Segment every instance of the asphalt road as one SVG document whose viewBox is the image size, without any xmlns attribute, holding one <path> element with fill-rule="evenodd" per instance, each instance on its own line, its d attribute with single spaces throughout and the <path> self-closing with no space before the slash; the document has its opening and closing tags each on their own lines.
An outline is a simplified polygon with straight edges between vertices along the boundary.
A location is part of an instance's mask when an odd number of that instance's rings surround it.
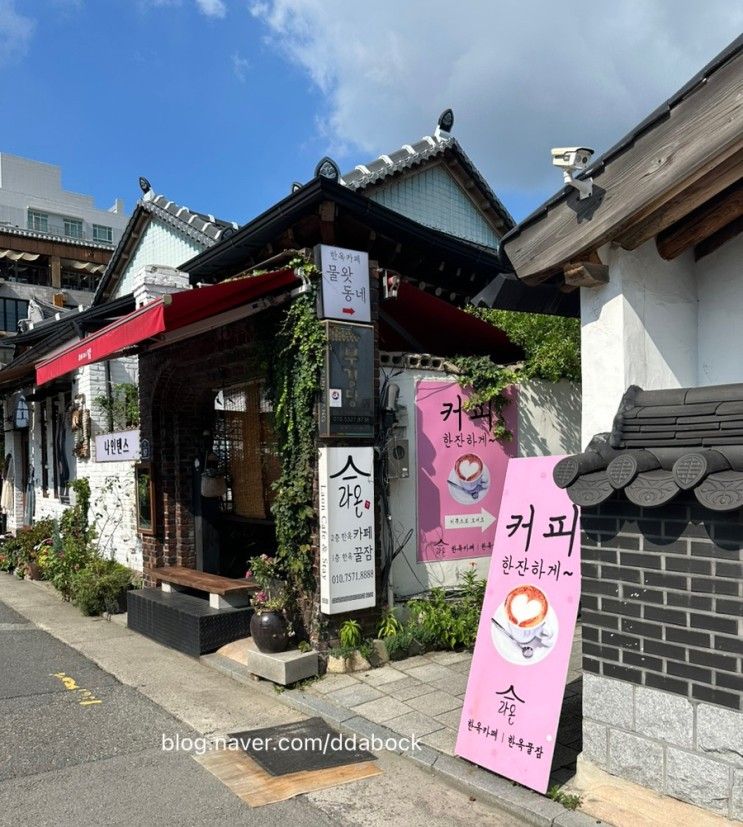
<svg viewBox="0 0 743 827">
<path fill-rule="evenodd" d="M 162 751 L 162 735 L 188 737 L 200 735 L 133 687 L 128 686 L 0 601 L 0 825 L 138 825 L 151 824 L 204 825 L 211 824 L 300 825 L 398 824 L 414 825 L 483 824 L 512 825 L 521 823 L 441 783 L 397 756 L 379 755 L 382 776 L 255 809 L 244 804 L 188 754 Z M 172 689 L 184 698 L 194 694 L 184 673 L 182 685 Z"/>
<path fill-rule="evenodd" d="M 71 648 L 52 637 L 0 602 L 0 825 L 66 825 L 141 824 L 157 821 L 181 825 L 224 824 L 285 824 L 292 821 L 307 824 L 341 824 L 301 798 L 255 810 L 248 808 L 187 754 L 162 752 L 162 734 L 189 736 L 198 735 L 130 687 L 126 687 Z"/>
</svg>

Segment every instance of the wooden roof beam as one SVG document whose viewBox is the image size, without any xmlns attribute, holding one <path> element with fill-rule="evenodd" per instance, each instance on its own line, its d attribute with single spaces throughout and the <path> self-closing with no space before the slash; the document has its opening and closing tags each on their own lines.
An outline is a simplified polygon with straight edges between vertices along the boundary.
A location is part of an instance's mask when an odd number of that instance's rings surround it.
<svg viewBox="0 0 743 827">
<path fill-rule="evenodd" d="M 739 217 L 697 245 L 694 252 L 696 261 L 713 252 L 725 244 L 725 243 L 743 232 L 743 217 Z"/>
<path fill-rule="evenodd" d="M 743 96 L 739 93 L 743 71 L 743 54 L 739 54 L 713 73 L 702 87 L 690 93 L 673 108 L 668 117 L 637 138 L 634 145 L 612 160 L 594 176 L 594 195 L 581 203 L 573 193 L 550 208 L 547 214 L 527 224 L 505 243 L 505 250 L 518 276 L 528 283 L 537 284 L 559 271 L 568 261 L 619 237 L 637 223 L 637 216 L 658 208 L 658 202 L 701 179 L 724 158 L 743 148 Z"/>
<path fill-rule="evenodd" d="M 672 260 L 691 247 L 696 245 L 743 215 L 743 181 L 739 181 L 732 186 L 669 227 L 656 237 L 656 246 L 661 257 L 667 260 Z"/>
<path fill-rule="evenodd" d="M 674 191 L 666 194 L 662 202 L 651 206 L 640 215 L 635 217 L 633 225 L 615 239 L 624 249 L 633 250 L 651 238 L 662 232 L 700 206 L 743 178 L 743 139 L 734 150 L 721 161 L 720 157 L 712 160 L 694 175 L 693 180 L 685 182 Z"/>
</svg>

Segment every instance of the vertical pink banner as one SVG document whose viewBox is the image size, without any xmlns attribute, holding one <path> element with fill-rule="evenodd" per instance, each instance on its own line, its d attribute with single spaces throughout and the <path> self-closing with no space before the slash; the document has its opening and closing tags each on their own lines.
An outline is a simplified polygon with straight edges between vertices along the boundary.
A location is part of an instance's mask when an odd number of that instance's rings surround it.
<svg viewBox="0 0 743 827">
<path fill-rule="evenodd" d="M 447 561 L 491 555 L 498 513 L 508 461 L 517 451 L 517 423 L 515 389 L 504 413 L 506 424 L 513 434 L 513 440 L 499 442 L 492 436 L 491 428 L 496 422 L 496 414 L 489 404 L 465 410 L 464 406 L 469 396 L 456 382 L 420 380 L 416 387 L 417 462 L 418 470 L 418 517 L 419 523 L 418 562 Z"/>
<path fill-rule="evenodd" d="M 485 596 L 456 745 L 456 754 L 542 793 L 547 790 L 580 596 L 580 542 L 579 509 L 552 480 L 552 471 L 560 456 L 511 459 L 507 472 Z"/>
</svg>

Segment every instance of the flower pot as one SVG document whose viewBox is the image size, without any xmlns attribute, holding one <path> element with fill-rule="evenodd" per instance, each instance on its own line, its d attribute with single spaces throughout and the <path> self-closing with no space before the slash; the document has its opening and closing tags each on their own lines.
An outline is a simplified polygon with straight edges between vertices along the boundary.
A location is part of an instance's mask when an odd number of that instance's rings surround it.
<svg viewBox="0 0 743 827">
<path fill-rule="evenodd" d="M 42 580 L 41 570 L 36 562 L 30 562 L 26 564 L 26 578 L 32 580 Z"/>
<path fill-rule="evenodd" d="M 288 643 L 288 635 L 286 621 L 282 613 L 274 611 L 255 611 L 251 618 L 250 625 L 251 636 L 257 647 L 262 652 L 281 652 L 285 650 Z"/>
</svg>

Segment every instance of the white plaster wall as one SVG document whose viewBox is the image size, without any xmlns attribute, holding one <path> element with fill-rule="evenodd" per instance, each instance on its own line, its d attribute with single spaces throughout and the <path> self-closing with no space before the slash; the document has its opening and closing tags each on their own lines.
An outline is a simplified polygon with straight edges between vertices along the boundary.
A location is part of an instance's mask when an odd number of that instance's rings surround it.
<svg viewBox="0 0 743 827">
<path fill-rule="evenodd" d="M 566 381 L 552 383 L 540 380 L 531 380 L 519 386 L 518 401 L 518 457 L 568 454 L 579 452 L 581 448 L 581 389 L 578 384 Z"/>
<path fill-rule="evenodd" d="M 648 390 L 696 385 L 697 376 L 697 286 L 693 258 L 691 251 L 670 262 L 661 259 L 652 239 L 633 252 L 613 247 L 608 250 L 609 284 L 599 288 L 581 288 L 581 316 L 582 386 L 583 390 L 582 437 L 583 447 L 597 433 L 610 430 L 621 397 L 629 385 L 636 384 Z"/>
<path fill-rule="evenodd" d="M 80 369 L 77 382 L 78 392 L 86 395 L 86 405 L 91 413 L 91 459 L 77 461 L 77 477 L 88 477 L 91 489 L 91 507 L 89 517 L 96 529 L 98 550 L 103 556 L 115 559 L 133 569 L 142 570 L 142 552 L 141 539 L 137 531 L 134 471 L 134 462 L 95 462 L 95 436 L 109 431 L 106 413 L 95 403 L 96 397 L 106 394 L 106 363 L 99 363 Z M 138 360 L 135 356 L 109 361 L 111 384 L 138 383 Z"/>
<path fill-rule="evenodd" d="M 698 332 L 698 375 L 696 385 L 710 385 L 743 382 L 743 235 L 740 235 L 696 263 L 696 269 L 699 303 Z"/>
<path fill-rule="evenodd" d="M 400 375 L 393 375 L 391 379 L 400 389 L 398 405 L 407 409 L 406 428 L 398 433 L 401 438 L 408 438 L 410 478 L 390 481 L 391 524 L 397 547 L 412 528 L 413 535 L 393 563 L 391 580 L 396 597 L 402 597 L 426 591 L 435 586 L 452 587 L 458 585 L 460 574 L 474 564 L 479 576 L 486 577 L 491 558 L 483 557 L 447 562 L 417 562 L 418 529 L 417 522 L 417 470 L 415 406 L 415 385 L 418 380 L 456 381 L 455 376 L 438 371 L 405 369 Z M 541 382 L 531 382 L 519 392 L 520 406 L 519 417 L 518 456 L 527 456 L 568 453 L 579 450 L 580 422 L 580 393 L 577 386 L 564 382 L 557 385 Z M 394 371 L 386 369 L 391 376 Z"/>
</svg>

